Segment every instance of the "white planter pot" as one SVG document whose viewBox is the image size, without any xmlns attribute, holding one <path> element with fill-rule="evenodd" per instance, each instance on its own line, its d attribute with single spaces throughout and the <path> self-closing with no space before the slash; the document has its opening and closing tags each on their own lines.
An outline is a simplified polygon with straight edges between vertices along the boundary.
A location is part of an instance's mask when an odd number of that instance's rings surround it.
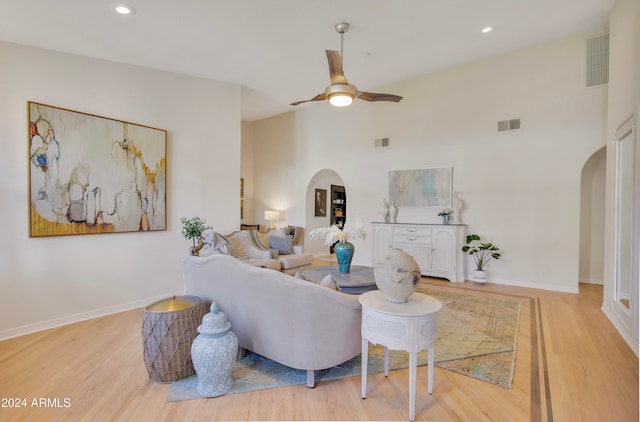
<svg viewBox="0 0 640 422">
<path fill-rule="evenodd" d="M 486 272 L 483 270 L 475 270 L 474 273 L 474 278 L 480 283 L 484 283 L 486 279 Z"/>
</svg>

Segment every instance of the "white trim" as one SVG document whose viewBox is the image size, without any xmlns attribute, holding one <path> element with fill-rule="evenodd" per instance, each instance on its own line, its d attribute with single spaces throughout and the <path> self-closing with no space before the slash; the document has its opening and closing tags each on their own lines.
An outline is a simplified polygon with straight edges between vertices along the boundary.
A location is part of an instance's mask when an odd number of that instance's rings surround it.
<svg viewBox="0 0 640 422">
<path fill-rule="evenodd" d="M 497 279 L 490 277 L 484 280 L 480 280 L 476 279 L 471 275 L 467 275 L 465 280 L 476 282 L 482 282 L 503 285 L 518 287 L 523 287 L 527 288 L 545 290 L 566 293 L 578 294 L 579 292 L 578 287 L 570 287 L 551 285 L 525 281 L 517 281 L 501 279 Z"/>
<path fill-rule="evenodd" d="M 0 341 L 49 329 L 109 315 L 147 306 L 152 303 L 176 295 L 183 295 L 185 292 L 180 292 L 170 293 L 154 297 L 139 300 L 118 305 L 97 309 L 91 311 L 75 314 L 27 325 L 6 330 L 0 332 Z"/>
<path fill-rule="evenodd" d="M 600 285 L 604 285 L 604 279 L 602 278 L 595 279 L 591 278 L 583 278 L 579 280 L 579 283 L 591 284 Z"/>
<path fill-rule="evenodd" d="M 637 356 L 639 356 L 639 346 L 638 342 L 634 339 L 631 333 L 631 328 L 622 321 L 615 312 L 610 309 L 605 303 L 601 308 L 601 309 L 611 322 L 624 340 L 627 343 Z"/>
</svg>

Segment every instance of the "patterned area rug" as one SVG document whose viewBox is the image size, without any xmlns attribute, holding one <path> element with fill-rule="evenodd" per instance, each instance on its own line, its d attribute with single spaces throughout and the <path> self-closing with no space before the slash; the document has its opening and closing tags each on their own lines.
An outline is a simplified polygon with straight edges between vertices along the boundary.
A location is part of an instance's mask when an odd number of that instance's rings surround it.
<svg viewBox="0 0 640 422">
<path fill-rule="evenodd" d="M 436 344 L 434 358 L 436 366 L 491 383 L 504 388 L 511 388 L 513 376 L 517 333 L 520 310 L 520 302 L 481 298 L 457 291 L 452 291 L 421 285 L 417 291 L 435 297 L 444 304 L 438 316 L 438 340 Z M 233 374 L 234 384 L 229 394 L 253 391 L 302 384 L 306 384 L 306 371 L 289 368 L 254 353 L 250 353 L 234 365 Z M 351 360 L 335 367 L 315 373 L 316 382 L 360 375 L 362 358 L 358 356 Z M 179 401 L 199 398 L 196 391 L 197 375 L 172 383 L 165 402 Z M 383 347 L 370 345 L 368 373 L 383 372 Z M 402 351 L 389 351 L 389 370 L 408 368 L 408 354 Z M 418 354 L 418 365 L 427 365 L 427 351 Z"/>
</svg>

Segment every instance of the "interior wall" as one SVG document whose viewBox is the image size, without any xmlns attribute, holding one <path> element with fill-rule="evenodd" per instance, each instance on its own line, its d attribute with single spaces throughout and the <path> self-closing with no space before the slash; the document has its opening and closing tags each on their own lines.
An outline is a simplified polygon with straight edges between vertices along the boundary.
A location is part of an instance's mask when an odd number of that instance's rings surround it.
<svg viewBox="0 0 640 422">
<path fill-rule="evenodd" d="M 503 259 L 492 263 L 493 282 L 571 292 L 578 292 L 580 219 L 580 177 L 583 165 L 592 154 L 604 145 L 606 124 L 606 87 L 583 89 L 583 35 L 570 38 L 419 77 L 390 86 L 364 89 L 401 95 L 405 98 L 399 103 L 356 101 L 351 107 L 339 109 L 322 102 L 304 105 L 295 111 L 255 122 L 255 153 L 262 158 L 255 165 L 256 202 L 282 201 L 290 218 L 304 221 L 307 182 L 321 169 L 330 168 L 339 173 L 349 191 L 349 214 L 356 212 L 365 221 L 380 221 L 379 208 L 388 191 L 388 171 L 453 166 L 453 190 L 460 192 L 465 204 L 463 223 L 469 224 L 469 231 L 491 239 L 504 250 Z M 355 240 L 354 264 L 370 265 L 372 261 L 372 239 Z M 412 213 L 399 209 L 398 221 L 408 218 L 437 222 L 437 209 L 422 209 Z M 522 129 L 497 133 L 497 121 L 521 118 Z M 375 149 L 373 140 L 384 137 L 390 138 L 390 147 Z"/>
<path fill-rule="evenodd" d="M 228 179 L 238 180 L 240 175 L 240 86 L 1 42 L 0 44 L 0 192 L 3 202 L 0 226 L 0 339 L 53 326 L 145 305 L 183 290 L 181 260 L 187 253 L 190 243 L 181 236 L 180 217 L 201 216 L 219 231 L 227 231 L 239 225 L 239 191 L 237 183 L 229 184 Z M 28 100 L 167 130 L 167 230 L 159 232 L 28 238 L 29 197 L 28 192 L 29 149 L 27 104 Z M 221 150 L 225 153 L 224 159 L 219 159 Z"/>
<path fill-rule="evenodd" d="M 605 240 L 604 233 L 605 223 L 606 171 L 606 147 L 603 147 L 591 156 L 585 164 L 582 171 L 581 193 L 580 230 L 580 282 L 600 285 L 604 284 L 604 248 Z"/>
<path fill-rule="evenodd" d="M 254 145 L 253 122 L 249 122 L 243 121 L 241 125 L 241 154 L 240 175 L 244 182 L 243 197 L 241 198 L 243 209 L 243 214 L 244 218 L 241 218 L 241 223 L 246 224 L 257 224 L 253 222 L 259 221 L 254 214 Z"/>
<path fill-rule="evenodd" d="M 330 169 L 322 169 L 311 178 L 307 186 L 305 214 L 305 229 L 307 234 L 316 228 L 331 226 L 331 185 L 343 186 L 343 182 L 340 176 L 334 171 Z M 305 252 L 314 254 L 314 256 L 325 256 L 330 254 L 329 246 L 325 245 L 323 239 L 312 239 L 306 236 L 305 243 Z M 326 190 L 326 214 L 323 216 L 315 216 L 315 189 L 322 189 Z M 348 190 L 345 186 L 345 190 L 347 197 L 347 214 L 349 209 L 349 203 Z"/>
<path fill-rule="evenodd" d="M 613 269 L 614 221 L 614 181 L 615 135 L 616 129 L 626 121 L 629 116 L 638 111 L 640 103 L 640 45 L 640 2 L 636 0 L 617 0 L 610 11 L 610 56 L 607 116 L 607 173 L 606 180 L 607 196 L 605 212 L 605 280 L 603 310 L 636 353 L 639 353 L 639 316 L 637 300 L 632 306 L 631 325 L 615 316 L 613 298 Z M 640 236 L 636 231 L 634 234 L 636 245 Z M 637 219 L 633 222 L 639 227 L 640 223 Z"/>
</svg>

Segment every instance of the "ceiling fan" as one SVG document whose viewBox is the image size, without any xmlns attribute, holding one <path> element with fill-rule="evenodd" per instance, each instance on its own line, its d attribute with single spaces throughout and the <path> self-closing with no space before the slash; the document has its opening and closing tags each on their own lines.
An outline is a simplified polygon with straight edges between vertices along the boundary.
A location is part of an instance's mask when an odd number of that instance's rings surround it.
<svg viewBox="0 0 640 422">
<path fill-rule="evenodd" d="M 342 59 L 343 57 L 343 34 L 349 30 L 349 23 L 342 22 L 335 25 L 335 30 L 340 34 L 341 40 L 340 52 L 332 50 L 325 50 L 327 56 L 329 67 L 331 84 L 327 86 L 324 92 L 317 95 L 313 98 L 309 100 L 304 100 L 291 103 L 294 106 L 307 102 L 327 100 L 333 105 L 340 107 L 350 105 L 355 98 L 358 98 L 367 101 L 384 101 L 399 102 L 403 97 L 391 94 L 375 93 L 366 92 L 357 90 L 356 86 L 350 84 L 344 76 Z"/>
</svg>

